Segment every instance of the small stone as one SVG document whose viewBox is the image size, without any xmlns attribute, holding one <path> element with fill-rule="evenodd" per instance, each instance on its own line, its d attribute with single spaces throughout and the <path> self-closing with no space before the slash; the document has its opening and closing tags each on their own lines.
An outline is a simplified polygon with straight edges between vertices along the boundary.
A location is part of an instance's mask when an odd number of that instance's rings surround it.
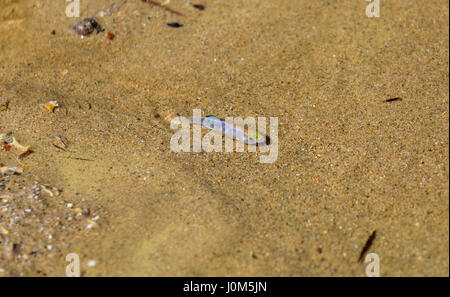
<svg viewBox="0 0 450 297">
<path fill-rule="evenodd" d="M 92 34 L 95 30 L 98 35 L 98 33 L 103 31 L 103 29 L 99 23 L 93 18 L 86 18 L 73 25 L 71 29 L 74 33 L 80 35 L 82 39 L 83 38 L 91 34 Z"/>
</svg>

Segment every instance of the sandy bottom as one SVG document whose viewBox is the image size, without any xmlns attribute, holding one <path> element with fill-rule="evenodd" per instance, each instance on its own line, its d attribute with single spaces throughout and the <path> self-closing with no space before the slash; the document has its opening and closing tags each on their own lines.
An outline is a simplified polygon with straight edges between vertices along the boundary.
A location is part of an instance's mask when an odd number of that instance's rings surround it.
<svg viewBox="0 0 450 297">
<path fill-rule="evenodd" d="M 67 18 L 65 1 L 35 0 L 9 0 L 0 2 L 0 132 L 33 149 L 33 153 L 20 159 L 21 149 L 0 143 L 0 164 L 24 170 L 21 175 L 7 174 L 0 178 L 0 276 L 65 276 L 68 253 L 79 254 L 83 276 L 365 276 L 365 264 L 357 262 L 363 247 L 374 230 L 377 235 L 368 251 L 379 255 L 381 276 L 449 276 L 449 28 L 448 1 L 381 1 L 380 18 L 367 18 L 365 1 L 215 1 L 199 0 L 192 3 L 206 5 L 203 11 L 186 4 L 184 0 L 172 0 L 166 9 L 138 1 L 81 1 L 81 17 L 94 16 L 105 31 L 82 38 L 68 29 L 81 18 Z M 172 153 L 170 120 L 178 115 L 190 117 L 194 109 L 201 109 L 204 115 L 278 118 L 278 155 L 275 163 L 259 163 L 262 152 L 224 153 Z M 51 113 L 40 105 L 54 99 L 61 105 Z M 392 97 L 402 97 L 402 101 L 382 102 Z M 173 21 L 184 26 L 177 28 L 166 26 Z"/>
</svg>

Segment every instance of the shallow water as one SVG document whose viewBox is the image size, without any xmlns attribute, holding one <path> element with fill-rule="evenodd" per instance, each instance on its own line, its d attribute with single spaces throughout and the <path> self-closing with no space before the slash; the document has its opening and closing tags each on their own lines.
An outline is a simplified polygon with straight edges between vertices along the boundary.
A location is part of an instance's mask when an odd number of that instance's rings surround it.
<svg viewBox="0 0 450 297">
<path fill-rule="evenodd" d="M 0 112 L 0 133 L 12 131 L 18 140 L 33 147 L 34 153 L 18 163 L 16 150 L 0 151 L 0 164 L 25 167 L 22 176 L 14 176 L 13 199 L 19 199 L 36 181 L 62 190 L 59 196 L 42 196 L 47 206 L 38 214 L 22 214 L 29 223 L 55 222 L 67 212 L 67 204 L 92 210 L 79 221 L 62 221 L 49 244 L 37 226 L 12 229 L 1 235 L 0 266 L 2 275 L 65 275 L 67 253 L 78 253 L 82 264 L 82 275 L 271 276 L 364 275 L 365 267 L 356 260 L 373 230 L 378 232 L 370 251 L 380 255 L 382 276 L 448 275 L 449 234 L 448 101 L 448 3 L 440 1 L 413 3 L 402 1 L 382 2 L 380 18 L 366 18 L 364 1 L 345 1 L 341 4 L 305 1 L 197 1 L 206 7 L 203 12 L 185 4 L 185 0 L 172 0 L 169 7 L 185 16 L 137 1 L 127 1 L 118 9 L 108 9 L 114 1 L 81 1 L 80 18 L 67 18 L 65 1 L 42 1 L 8 0 L 0 3 L 0 106 L 8 100 L 8 109 Z M 276 163 L 260 164 L 259 153 L 175 153 L 170 150 L 170 120 L 178 115 L 189 117 L 197 107 L 206 115 L 278 118 L 278 157 Z M 106 31 L 82 39 L 68 29 L 81 18 L 94 16 Z M 52 114 L 39 106 L 54 99 L 61 105 Z M 54 147 L 55 135 L 70 140 L 66 150 Z M 402 101 L 382 103 L 391 97 L 403 97 Z M 96 215 L 100 217 L 92 229 L 87 227 Z M 179 22 L 183 27 L 168 27 L 171 22 Z M 94 268 L 87 265 L 89 260 L 96 260 Z M 40 253 L 30 255 L 37 244 Z M 116 35 L 112 41 L 107 36 L 108 31 Z M 21 241 L 21 249 L 13 244 Z"/>
</svg>

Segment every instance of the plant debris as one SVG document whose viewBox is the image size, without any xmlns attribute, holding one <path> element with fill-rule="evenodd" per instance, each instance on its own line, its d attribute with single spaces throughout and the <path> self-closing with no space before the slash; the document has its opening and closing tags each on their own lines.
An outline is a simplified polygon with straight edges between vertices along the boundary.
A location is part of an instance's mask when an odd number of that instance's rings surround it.
<svg viewBox="0 0 450 297">
<path fill-rule="evenodd" d="M 392 98 L 384 100 L 383 102 L 387 103 L 387 102 L 402 101 L 403 99 L 399 97 L 394 97 L 396 98 Z"/>
<path fill-rule="evenodd" d="M 31 150 L 31 146 L 25 146 L 19 143 L 15 138 L 11 136 L 13 134 L 10 132 L 8 133 L 0 133 L 0 142 L 2 141 L 4 142 L 4 146 L 3 147 L 6 151 L 13 147 L 17 148 L 19 151 L 24 152 Z"/>
<path fill-rule="evenodd" d="M 30 149 L 24 152 L 19 155 L 19 159 L 23 159 L 27 157 L 34 152 L 34 151 Z"/>
<path fill-rule="evenodd" d="M 66 149 L 68 145 L 68 141 L 66 137 L 62 136 L 55 136 L 55 140 L 53 141 L 52 145 L 59 149 L 64 150 Z"/>
<path fill-rule="evenodd" d="M 55 144 L 51 144 L 56 148 L 64 151 L 65 151 L 67 150 Z"/>
<path fill-rule="evenodd" d="M 174 23 L 168 23 L 166 24 L 170 27 L 176 28 L 183 27 L 183 25 L 177 22 L 172 22 Z"/>
<path fill-rule="evenodd" d="M 193 4 L 192 6 L 197 9 L 200 10 L 204 10 L 205 8 L 205 6 L 201 4 Z"/>
<path fill-rule="evenodd" d="M 75 157 L 70 157 L 69 159 L 84 161 L 88 161 L 92 162 L 95 160 L 85 158 Z"/>
<path fill-rule="evenodd" d="M 42 107 L 43 108 L 50 112 L 54 112 L 54 109 L 58 107 L 59 107 L 59 103 L 56 101 L 49 101 L 48 103 L 41 105 Z"/>
<path fill-rule="evenodd" d="M 41 189 L 43 191 L 50 195 L 50 197 L 58 196 L 61 192 L 58 188 L 51 186 L 48 184 L 40 184 L 39 186 Z"/>
<path fill-rule="evenodd" d="M 366 242 L 362 250 L 361 251 L 358 261 L 358 262 L 362 262 L 363 259 L 367 252 L 370 248 L 372 246 L 373 242 L 376 237 L 376 230 L 374 230 Z"/>
</svg>

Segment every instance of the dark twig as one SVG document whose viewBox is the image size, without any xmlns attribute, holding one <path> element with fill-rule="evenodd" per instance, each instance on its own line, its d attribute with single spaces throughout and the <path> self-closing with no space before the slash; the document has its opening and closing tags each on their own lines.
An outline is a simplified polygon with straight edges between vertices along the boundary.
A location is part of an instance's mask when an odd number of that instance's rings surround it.
<svg viewBox="0 0 450 297">
<path fill-rule="evenodd" d="M 22 159 L 27 157 L 28 156 L 33 153 L 33 150 L 30 149 L 26 151 L 19 155 L 19 159 Z"/>
<path fill-rule="evenodd" d="M 370 236 L 366 242 L 361 252 L 359 257 L 358 262 L 362 262 L 363 259 L 365 255 L 369 249 L 372 245 L 374 240 L 376 237 L 376 229 Z"/>
<path fill-rule="evenodd" d="M 84 161 L 88 161 L 93 162 L 94 160 L 82 158 L 75 157 L 71 158 L 73 157 L 68 158 L 70 159 Z"/>
<path fill-rule="evenodd" d="M 52 145 L 56 148 L 64 151 L 68 151 L 67 150 L 57 145 L 53 144 Z"/>
<path fill-rule="evenodd" d="M 382 101 L 386 103 L 388 102 L 401 101 L 402 101 L 402 98 L 398 97 L 394 97 L 396 98 L 392 98 Z"/>
</svg>

